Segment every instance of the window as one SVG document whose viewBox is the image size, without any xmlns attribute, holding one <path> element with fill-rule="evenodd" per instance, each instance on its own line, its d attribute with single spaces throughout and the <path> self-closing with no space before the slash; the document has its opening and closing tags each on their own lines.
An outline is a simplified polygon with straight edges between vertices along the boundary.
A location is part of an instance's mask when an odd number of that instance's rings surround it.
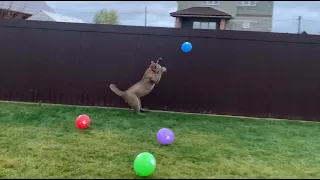
<svg viewBox="0 0 320 180">
<path fill-rule="evenodd" d="M 239 4 L 237 5 L 242 6 L 256 6 L 257 1 L 239 1 Z"/>
<path fill-rule="evenodd" d="M 200 29 L 200 22 L 193 22 L 193 29 Z"/>
<path fill-rule="evenodd" d="M 216 22 L 193 22 L 193 29 L 211 29 L 215 30 L 216 28 Z"/>
<path fill-rule="evenodd" d="M 242 28 L 246 29 L 250 28 L 250 24 L 251 26 L 250 22 L 243 22 L 242 24 Z"/>
<path fill-rule="evenodd" d="M 202 1 L 202 5 L 220 5 L 220 1 Z"/>
<path fill-rule="evenodd" d="M 205 22 L 201 22 L 200 25 L 200 29 L 208 29 L 208 27 L 209 23 Z"/>
<path fill-rule="evenodd" d="M 216 27 L 216 22 L 209 22 L 208 29 L 214 29 L 215 31 Z"/>
</svg>

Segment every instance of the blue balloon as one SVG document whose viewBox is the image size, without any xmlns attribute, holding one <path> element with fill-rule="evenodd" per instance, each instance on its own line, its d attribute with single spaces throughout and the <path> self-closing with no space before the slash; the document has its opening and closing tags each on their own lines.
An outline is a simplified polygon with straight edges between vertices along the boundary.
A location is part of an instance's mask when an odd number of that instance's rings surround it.
<svg viewBox="0 0 320 180">
<path fill-rule="evenodd" d="M 188 42 L 184 42 L 181 47 L 181 50 L 184 52 L 190 52 L 192 49 L 192 44 Z"/>
</svg>

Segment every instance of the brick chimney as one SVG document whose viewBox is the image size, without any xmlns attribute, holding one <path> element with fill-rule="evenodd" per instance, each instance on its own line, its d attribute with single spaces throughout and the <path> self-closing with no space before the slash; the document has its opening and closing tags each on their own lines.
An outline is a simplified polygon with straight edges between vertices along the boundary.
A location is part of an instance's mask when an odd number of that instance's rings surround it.
<svg viewBox="0 0 320 180">
<path fill-rule="evenodd" d="M 220 30 L 225 30 L 226 24 L 226 23 L 225 19 L 221 19 L 220 24 Z"/>
<path fill-rule="evenodd" d="M 181 28 L 181 24 L 180 19 L 181 18 L 177 17 L 175 19 L 175 28 Z"/>
</svg>

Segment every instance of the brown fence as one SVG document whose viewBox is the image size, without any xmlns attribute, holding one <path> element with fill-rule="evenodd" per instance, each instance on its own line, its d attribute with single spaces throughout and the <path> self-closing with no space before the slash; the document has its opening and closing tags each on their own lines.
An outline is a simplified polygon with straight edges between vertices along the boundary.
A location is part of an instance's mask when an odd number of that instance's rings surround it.
<svg viewBox="0 0 320 180">
<path fill-rule="evenodd" d="M 163 28 L 77 24 L 14 20 L 16 21 L 0 21 L 0 99 L 4 100 L 36 102 L 40 101 L 54 103 L 105 106 L 127 107 L 123 100 L 110 91 L 109 84 L 113 83 L 123 90 L 139 80 L 151 61 L 163 56 L 163 65 L 167 67 L 168 71 L 151 94 L 142 99 L 143 106 L 152 109 L 251 116 L 315 120 L 320 120 L 320 36 L 251 32 L 219 31 Z M 188 53 L 184 53 L 180 50 L 181 44 L 186 41 L 193 43 L 193 50 Z"/>
</svg>

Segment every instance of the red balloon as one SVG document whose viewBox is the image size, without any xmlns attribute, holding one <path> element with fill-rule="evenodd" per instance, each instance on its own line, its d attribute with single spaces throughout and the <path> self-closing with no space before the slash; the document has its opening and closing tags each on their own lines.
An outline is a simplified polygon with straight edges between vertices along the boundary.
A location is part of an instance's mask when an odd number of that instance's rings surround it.
<svg viewBox="0 0 320 180">
<path fill-rule="evenodd" d="M 79 116 L 78 116 L 76 120 L 76 125 L 79 129 L 83 129 L 87 128 L 90 124 L 90 120 L 89 116 L 88 116 L 84 114 Z"/>
</svg>

